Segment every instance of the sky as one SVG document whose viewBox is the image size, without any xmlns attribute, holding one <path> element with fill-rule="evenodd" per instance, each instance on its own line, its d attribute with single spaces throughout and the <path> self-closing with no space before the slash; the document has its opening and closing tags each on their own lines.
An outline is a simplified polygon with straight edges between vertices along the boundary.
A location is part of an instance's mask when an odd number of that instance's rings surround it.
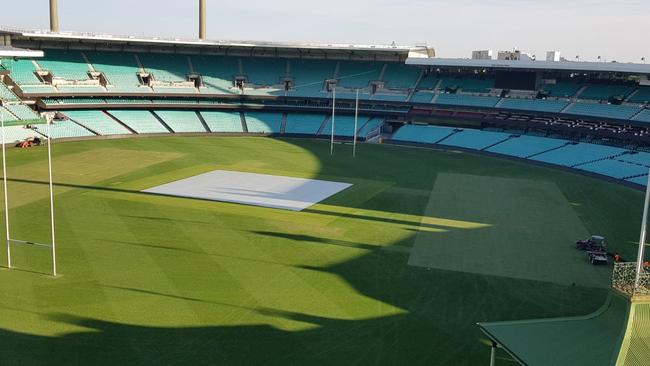
<svg viewBox="0 0 650 366">
<path fill-rule="evenodd" d="M 316 1 L 304 0 L 271 0 L 222 1 L 208 0 L 208 39 L 332 43 L 420 45 L 424 43 L 436 49 L 438 57 L 470 57 L 472 50 L 509 50 L 517 48 L 543 59 L 547 50 L 558 50 L 568 59 L 596 60 L 599 55 L 606 61 L 639 62 L 643 56 L 650 60 L 650 43 L 647 38 L 650 33 L 650 0 L 448 0 L 371 0 L 361 1 L 339 0 Z M 198 38 L 198 0 L 59 0 L 60 29 L 64 31 L 82 31 L 114 34 L 188 38 Z M 0 26 L 45 29 L 49 27 L 48 0 L 19 0 L 4 6 L 0 16 Z"/>
</svg>

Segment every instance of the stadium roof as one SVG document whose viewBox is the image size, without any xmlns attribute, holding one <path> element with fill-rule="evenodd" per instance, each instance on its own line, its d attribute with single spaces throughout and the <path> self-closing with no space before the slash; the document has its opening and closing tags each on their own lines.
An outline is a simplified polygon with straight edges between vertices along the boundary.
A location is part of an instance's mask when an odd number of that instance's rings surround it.
<svg viewBox="0 0 650 366">
<path fill-rule="evenodd" d="M 80 43 L 91 44 L 95 43 L 108 44 L 123 44 L 147 46 L 169 46 L 195 48 L 206 48 L 229 49 L 237 48 L 246 49 L 279 49 L 305 51 L 313 50 L 338 52 L 359 53 L 363 52 L 377 54 L 398 54 L 406 58 L 410 52 L 416 52 L 426 55 L 434 55 L 433 49 L 425 45 L 415 46 L 385 45 L 299 43 L 270 42 L 260 41 L 199 40 L 195 39 L 190 39 L 103 34 L 84 32 L 62 32 L 54 33 L 44 30 L 26 30 L 0 26 L 0 34 L 10 35 L 15 39 L 21 40 L 48 41 L 55 41 L 71 43 Z"/>
<path fill-rule="evenodd" d="M 430 58 L 410 57 L 406 60 L 406 64 L 424 66 L 447 68 L 451 67 L 458 68 L 491 69 L 547 71 L 588 72 L 619 73 L 640 74 L 650 74 L 650 65 L 633 63 L 601 62 L 559 61 L 541 61 L 519 60 L 486 60 L 464 59 L 438 58 Z"/>
<path fill-rule="evenodd" d="M 479 327 L 491 340 L 497 343 L 502 347 L 522 365 L 577 365 L 604 366 L 615 365 L 626 332 L 628 312 L 630 305 L 628 300 L 617 294 L 612 294 L 603 307 L 591 315 L 580 317 L 489 323 L 480 323 Z"/>
<path fill-rule="evenodd" d="M 13 57 L 22 58 L 40 58 L 44 56 L 44 52 L 41 50 L 32 50 L 19 48 L 8 46 L 0 46 L 0 58 L 15 58 Z"/>
</svg>

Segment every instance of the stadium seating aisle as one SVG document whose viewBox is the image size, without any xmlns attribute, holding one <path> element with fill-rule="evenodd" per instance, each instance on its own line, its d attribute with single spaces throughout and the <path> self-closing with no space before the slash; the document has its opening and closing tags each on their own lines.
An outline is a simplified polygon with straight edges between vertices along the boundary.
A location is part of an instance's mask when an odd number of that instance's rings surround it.
<svg viewBox="0 0 650 366">
<path fill-rule="evenodd" d="M 131 132 L 107 115 L 102 111 L 92 110 L 84 110 L 82 111 L 66 111 L 64 114 L 68 116 L 68 117 L 94 131 L 101 135 L 117 135 L 130 134 Z"/>
<path fill-rule="evenodd" d="M 200 112 L 211 132 L 218 133 L 242 133 L 243 131 L 239 112 L 231 112 L 209 111 Z"/>
<path fill-rule="evenodd" d="M 17 97 L 4 83 L 0 82 L 0 98 L 1 100 L 10 101 L 17 101 L 18 99 Z"/>
<path fill-rule="evenodd" d="M 649 169 L 640 165 L 632 164 L 616 159 L 607 159 L 579 166 L 579 169 L 604 175 L 619 179 L 636 176 L 647 173 Z"/>
<path fill-rule="evenodd" d="M 107 113 L 109 113 L 120 121 L 128 126 L 133 130 L 140 134 L 149 133 L 170 133 L 155 117 L 151 112 L 140 110 L 112 110 Z"/>
<path fill-rule="evenodd" d="M 32 109 L 27 106 L 23 104 L 8 104 L 4 107 L 21 120 L 30 120 L 37 119 L 40 117 Z"/>
<path fill-rule="evenodd" d="M 282 113 L 261 112 L 246 112 L 245 116 L 247 127 L 249 133 L 266 133 L 264 134 L 272 133 L 279 134 L 281 131 Z"/>
<path fill-rule="evenodd" d="M 154 112 L 175 132 L 178 133 L 207 132 L 197 115 L 194 111 L 183 111 L 179 110 L 175 111 L 159 110 Z"/>
<path fill-rule="evenodd" d="M 368 134 L 380 127 L 384 123 L 384 119 L 374 118 L 368 119 L 359 117 L 359 125 L 361 127 L 357 135 L 362 138 L 367 138 Z"/>
</svg>

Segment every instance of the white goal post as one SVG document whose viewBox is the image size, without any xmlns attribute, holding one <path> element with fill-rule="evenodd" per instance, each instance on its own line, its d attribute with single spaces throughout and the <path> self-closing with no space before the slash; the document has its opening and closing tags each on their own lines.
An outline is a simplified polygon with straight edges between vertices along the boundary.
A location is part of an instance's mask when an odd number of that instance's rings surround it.
<svg viewBox="0 0 650 366">
<path fill-rule="evenodd" d="M 0 110 L 0 127 L 2 158 L 3 189 L 5 216 L 6 246 L 7 254 L 7 267 L 11 269 L 15 268 L 12 262 L 12 245 L 27 245 L 49 249 L 51 250 L 52 262 L 52 274 L 55 278 L 58 273 L 57 268 L 54 205 L 54 198 L 52 172 L 52 156 L 51 147 L 53 140 L 50 131 L 50 126 L 53 119 L 48 117 L 45 121 L 46 125 L 46 136 L 48 163 L 48 179 L 50 211 L 49 223 L 50 227 L 51 243 L 47 244 L 26 240 L 16 239 L 11 236 L 11 225 L 9 205 L 9 198 L 6 145 L 7 143 L 5 113 Z M 34 58 L 43 57 L 43 51 L 24 50 L 0 45 L 0 65 L 4 64 L 2 59 L 11 58 L 15 60 L 19 58 Z M 4 109 L 5 105 L 18 104 L 22 102 L 7 102 L 0 100 L 0 108 Z M 17 125 L 16 121 L 11 121 L 11 125 Z M 22 120 L 19 124 L 23 124 L 26 122 Z M 8 71 L 11 73 L 11 66 Z"/>
</svg>

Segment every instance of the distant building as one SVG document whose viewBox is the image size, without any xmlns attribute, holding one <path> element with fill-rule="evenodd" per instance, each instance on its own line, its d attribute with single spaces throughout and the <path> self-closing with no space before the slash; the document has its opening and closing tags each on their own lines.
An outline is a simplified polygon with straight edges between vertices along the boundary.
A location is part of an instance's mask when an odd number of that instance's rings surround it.
<svg viewBox="0 0 650 366">
<path fill-rule="evenodd" d="M 560 51 L 548 51 L 546 54 L 546 61 L 549 61 L 558 62 L 562 60 L 561 53 Z"/>
<path fill-rule="evenodd" d="M 472 59 L 477 60 L 492 60 L 493 56 L 493 51 L 491 50 L 480 50 L 478 51 L 473 51 L 472 54 Z"/>
</svg>

